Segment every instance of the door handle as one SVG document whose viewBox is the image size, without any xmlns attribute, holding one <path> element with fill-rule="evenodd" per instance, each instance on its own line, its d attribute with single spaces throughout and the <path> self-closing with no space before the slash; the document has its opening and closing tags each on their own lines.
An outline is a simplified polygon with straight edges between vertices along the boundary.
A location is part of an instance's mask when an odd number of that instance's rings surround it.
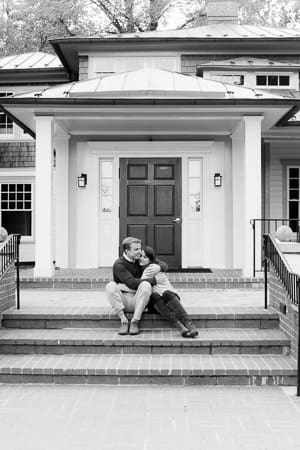
<svg viewBox="0 0 300 450">
<path fill-rule="evenodd" d="M 183 220 L 179 217 L 175 218 L 174 220 L 171 220 L 175 223 L 181 223 L 182 221 Z"/>
</svg>

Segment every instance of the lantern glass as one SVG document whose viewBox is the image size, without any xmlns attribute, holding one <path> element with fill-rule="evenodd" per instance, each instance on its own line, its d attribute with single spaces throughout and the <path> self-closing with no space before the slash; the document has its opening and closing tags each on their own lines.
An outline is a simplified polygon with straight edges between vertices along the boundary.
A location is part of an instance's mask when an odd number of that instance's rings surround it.
<svg viewBox="0 0 300 450">
<path fill-rule="evenodd" d="M 78 178 L 78 187 L 85 187 L 87 183 L 87 175 L 82 173 Z"/>
<path fill-rule="evenodd" d="M 222 175 L 221 177 L 220 173 L 216 173 L 214 176 L 214 186 L 217 187 L 221 187 L 222 185 Z"/>
</svg>

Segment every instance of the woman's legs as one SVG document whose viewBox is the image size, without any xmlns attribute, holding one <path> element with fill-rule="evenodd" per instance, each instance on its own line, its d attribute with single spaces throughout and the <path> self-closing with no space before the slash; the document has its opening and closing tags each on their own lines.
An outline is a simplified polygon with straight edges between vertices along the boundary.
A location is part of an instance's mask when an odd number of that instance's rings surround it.
<svg viewBox="0 0 300 450">
<path fill-rule="evenodd" d="M 178 318 L 174 311 L 168 307 L 163 297 L 157 293 L 153 293 L 150 300 L 151 304 L 156 310 L 162 318 L 172 323 L 178 329 L 182 336 L 185 336 L 188 331 L 188 330 L 182 323 Z"/>
<path fill-rule="evenodd" d="M 185 337 L 195 337 L 199 334 L 197 329 L 180 302 L 179 296 L 175 293 L 167 290 L 163 293 L 162 297 L 165 301 L 166 305 L 175 315 L 176 319 L 184 325 L 187 330 L 186 333 L 182 334 Z"/>
</svg>

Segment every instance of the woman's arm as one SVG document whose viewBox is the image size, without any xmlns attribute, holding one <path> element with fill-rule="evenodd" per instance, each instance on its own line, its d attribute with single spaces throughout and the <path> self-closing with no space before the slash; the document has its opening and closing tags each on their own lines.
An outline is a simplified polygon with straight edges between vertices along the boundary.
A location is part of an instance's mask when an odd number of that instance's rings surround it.
<svg viewBox="0 0 300 450">
<path fill-rule="evenodd" d="M 161 270 L 160 266 L 157 264 L 153 264 L 153 263 L 149 265 L 144 269 L 142 276 L 142 279 L 149 278 L 151 278 L 158 274 Z"/>
</svg>

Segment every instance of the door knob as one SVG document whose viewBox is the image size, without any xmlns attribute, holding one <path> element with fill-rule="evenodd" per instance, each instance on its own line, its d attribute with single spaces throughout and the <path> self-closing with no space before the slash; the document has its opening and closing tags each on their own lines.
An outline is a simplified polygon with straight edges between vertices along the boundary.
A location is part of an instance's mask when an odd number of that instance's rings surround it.
<svg viewBox="0 0 300 450">
<path fill-rule="evenodd" d="M 183 220 L 179 217 L 176 218 L 172 221 L 175 223 L 181 223 L 182 221 Z"/>
</svg>

